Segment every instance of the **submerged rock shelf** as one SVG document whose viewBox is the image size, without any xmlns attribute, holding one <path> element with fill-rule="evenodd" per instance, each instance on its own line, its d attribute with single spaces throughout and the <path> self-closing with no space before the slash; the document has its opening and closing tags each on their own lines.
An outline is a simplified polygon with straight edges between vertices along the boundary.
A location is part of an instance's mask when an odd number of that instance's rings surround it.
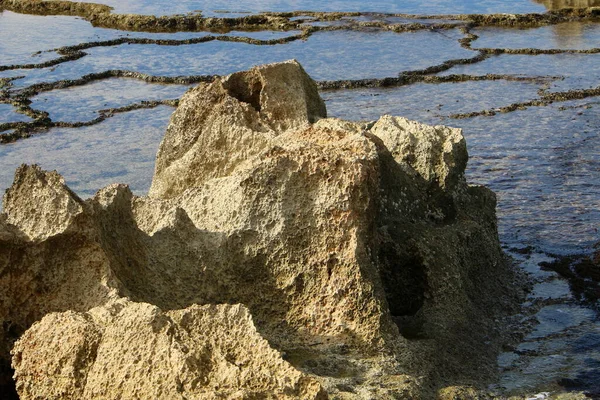
<svg viewBox="0 0 600 400">
<path fill-rule="evenodd" d="M 600 48 L 572 49 L 560 48 L 556 49 L 472 48 L 472 43 L 479 38 L 472 32 L 475 27 L 506 26 L 519 28 L 600 21 L 599 11 L 593 8 L 563 9 L 542 14 L 511 15 L 499 14 L 478 15 L 472 14 L 430 16 L 401 14 L 350 13 L 330 12 L 308 12 L 270 13 L 239 18 L 205 18 L 200 15 L 163 17 L 113 14 L 108 7 L 90 3 L 72 3 L 64 1 L 42 1 L 2 0 L 0 9 L 41 14 L 90 16 L 92 22 L 98 26 L 97 18 L 114 19 L 112 28 L 145 31 L 165 30 L 159 26 L 169 27 L 165 32 L 175 32 L 184 30 L 199 31 L 219 29 L 255 30 L 268 29 L 300 32 L 292 35 L 271 39 L 259 39 L 248 36 L 210 35 L 181 39 L 138 37 L 115 37 L 118 31 L 108 34 L 101 32 L 102 36 L 113 37 L 108 40 L 87 42 L 44 51 L 53 51 L 60 56 L 37 63 L 0 65 L 0 74 L 4 71 L 50 70 L 48 77 L 60 75 L 54 72 L 54 68 L 68 65 L 61 74 L 73 75 L 68 66 L 85 57 L 92 57 L 85 50 L 97 48 L 127 45 L 189 46 L 216 41 L 266 46 L 283 45 L 301 40 L 306 41 L 319 32 L 336 31 L 355 31 L 368 33 L 373 30 L 401 33 L 422 31 L 439 32 L 461 29 L 463 33 L 457 41 L 464 50 L 476 53 L 472 57 L 451 59 L 426 68 L 398 71 L 398 75 L 378 78 L 325 80 L 319 83 L 322 89 L 346 89 L 370 87 L 394 87 L 422 82 L 431 83 L 458 82 L 466 80 L 516 79 L 508 74 L 475 76 L 463 75 L 435 75 L 458 66 L 479 63 L 499 54 L 531 55 L 552 54 L 598 54 Z M 37 79 L 37 83 L 13 89 L 6 82 L 0 101 L 13 104 L 23 113 L 34 119 L 26 123 L 0 122 L 0 142 L 7 143 L 56 126 L 68 126 L 56 123 L 43 111 L 30 107 L 30 99 L 41 92 L 63 87 L 82 85 L 111 76 L 128 76 L 152 82 L 167 83 L 195 82 L 213 79 L 220 74 L 211 73 L 200 76 L 161 77 L 156 74 L 114 69 L 81 74 L 74 65 L 75 78 L 50 82 Z M 566 92 L 547 94 L 543 97 L 521 104 L 508 105 L 500 110 L 506 112 L 532 105 L 544 105 L 554 102 L 598 95 L 599 87 L 574 93 Z M 489 114 L 491 110 L 473 110 L 473 113 L 452 115 L 453 118 Z M 285 23 L 262 24 L 269 18 L 276 20 L 285 19 Z M 339 21 L 344 23 L 333 25 L 317 25 L 321 21 Z M 401 18 L 408 22 L 396 23 L 392 18 Z M 10 77 L 12 82 L 22 80 L 22 77 Z M 440 18 L 455 22 L 439 23 Z M 538 76 L 529 79 L 543 79 L 548 77 Z M 311 54 L 319 50 L 307 48 Z M 365 46 L 357 51 L 366 52 Z M 85 63 L 82 68 L 91 68 Z M 1 133 L 10 130 L 10 135 Z M 147 18 L 154 18 L 151 24 Z M 281 58 L 276 52 L 274 58 Z M 190 19 L 197 21 L 191 25 Z M 433 22 L 426 23 L 429 17 Z"/>
</svg>

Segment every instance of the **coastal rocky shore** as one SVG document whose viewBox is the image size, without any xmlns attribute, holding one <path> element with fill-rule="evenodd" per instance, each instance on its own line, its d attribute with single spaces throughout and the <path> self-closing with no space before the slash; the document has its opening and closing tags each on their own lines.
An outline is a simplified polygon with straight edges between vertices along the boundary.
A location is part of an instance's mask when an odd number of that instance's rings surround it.
<svg viewBox="0 0 600 400">
<path fill-rule="evenodd" d="M 496 355 L 511 339 L 509 316 L 517 312 L 525 287 L 500 249 L 495 215 L 496 195 L 485 187 L 468 185 L 463 175 L 469 158 L 461 129 L 425 125 L 399 117 L 385 116 L 374 122 L 358 123 L 329 118 L 315 83 L 296 61 L 254 67 L 190 89 L 178 104 L 157 155 L 154 178 L 148 197 L 135 197 L 124 183 L 108 186 L 86 201 L 72 192 L 58 173 L 45 171 L 35 165 L 21 165 L 4 197 L 4 211 L 0 216 L 0 315 L 2 322 L 0 357 L 2 391 L 16 390 L 21 399 L 143 398 L 208 399 L 300 398 L 304 399 L 491 398 L 484 390 L 497 373 Z"/>
</svg>

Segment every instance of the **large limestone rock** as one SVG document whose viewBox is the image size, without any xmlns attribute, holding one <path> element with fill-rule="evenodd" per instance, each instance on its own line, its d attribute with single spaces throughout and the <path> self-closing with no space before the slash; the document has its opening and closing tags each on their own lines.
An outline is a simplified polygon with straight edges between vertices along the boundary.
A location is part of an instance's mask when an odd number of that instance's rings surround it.
<svg viewBox="0 0 600 400">
<path fill-rule="evenodd" d="M 149 197 L 135 197 L 125 185 L 111 185 L 84 202 L 67 189 L 59 175 L 31 166 L 22 166 L 5 198 L 5 214 L 0 219 L 0 315 L 4 323 L 1 359 L 7 367 L 10 348 L 16 339 L 12 362 L 21 398 L 257 398 L 320 398 L 327 393 L 341 399 L 428 398 L 442 386 L 480 383 L 495 373 L 494 359 L 501 343 L 494 322 L 513 302 L 509 268 L 503 260 L 496 233 L 495 196 L 486 188 L 469 186 L 464 180 L 467 152 L 460 130 L 425 125 L 389 116 L 364 124 L 325 118 L 325 109 L 312 81 L 295 61 L 258 67 L 189 90 L 175 113 L 157 157 L 155 177 Z"/>
</svg>

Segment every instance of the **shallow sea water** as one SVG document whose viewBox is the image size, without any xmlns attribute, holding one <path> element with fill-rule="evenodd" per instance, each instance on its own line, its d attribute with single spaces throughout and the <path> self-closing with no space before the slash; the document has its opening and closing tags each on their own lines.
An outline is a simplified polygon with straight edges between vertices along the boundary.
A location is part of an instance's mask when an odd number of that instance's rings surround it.
<svg viewBox="0 0 600 400">
<path fill-rule="evenodd" d="M 0 180 L 5 188 L 12 183 L 15 169 L 22 164 L 39 164 L 44 170 L 57 170 L 65 179 L 70 188 L 83 198 L 91 197 L 101 188 L 113 183 L 127 183 L 133 192 L 142 194 L 148 191 L 154 170 L 154 159 L 170 117 L 174 109 L 165 105 L 152 109 L 138 110 L 116 115 L 100 124 L 76 129 L 68 128 L 54 128 L 46 134 L 37 135 L 25 141 L 0 146 L 0 158 L 3 168 L 0 169 Z M 24 142 L 30 142 L 23 147 Z"/>
<path fill-rule="evenodd" d="M 392 0 L 378 0 L 367 2 L 360 0 L 336 0 L 323 2 L 318 0 L 241 0 L 234 2 L 223 0 L 183 0 L 175 3 L 165 0 L 132 0 L 125 2 L 118 0 L 105 0 L 101 2 L 113 7 L 115 13 L 131 13 L 136 14 L 159 15 L 194 13 L 201 12 L 207 16 L 222 14 L 218 11 L 258 13 L 265 11 L 273 11 L 277 12 L 306 10 L 317 11 L 364 11 L 394 13 L 426 14 L 433 15 L 442 14 L 481 13 L 511 13 L 544 12 L 544 7 L 540 4 L 526 0 L 485 0 L 481 1 L 469 0 L 464 1 L 452 0 L 423 1 L 415 0 L 396 1 Z"/>
<path fill-rule="evenodd" d="M 87 56 L 74 61 L 47 68 L 22 70 L 25 77 L 14 82 L 19 87 L 55 80 L 76 79 L 87 74 L 116 69 L 120 69 L 161 76 L 204 75 L 223 75 L 250 68 L 255 65 L 296 58 L 314 79 L 321 80 L 376 78 L 395 76 L 401 71 L 425 68 L 432 65 L 441 63 L 449 59 L 471 57 L 473 52 L 461 48 L 457 41 L 433 32 L 417 32 L 402 36 L 392 32 L 359 32 L 337 31 L 316 33 L 306 41 L 299 40 L 286 44 L 261 46 L 245 43 L 214 41 L 196 44 L 177 46 L 126 44 L 114 46 L 100 46 L 85 50 Z"/>
<path fill-rule="evenodd" d="M 98 116 L 98 111 L 113 108 L 118 108 L 142 101 L 148 101 L 178 99 L 193 85 L 173 85 L 153 84 L 133 79 L 119 78 L 110 78 L 91 83 L 87 85 L 55 90 L 42 93 L 32 98 L 32 108 L 37 109 L 42 109 L 50 114 L 50 118 L 56 121 L 78 122 L 92 120 Z"/>
<path fill-rule="evenodd" d="M 543 107 L 531 107 L 525 110 L 464 119 L 447 118 L 448 114 L 487 108 L 491 109 L 536 97 L 537 85 L 511 82 L 469 82 L 465 83 L 425 84 L 391 89 L 375 89 L 341 93 L 331 92 L 324 95 L 331 116 L 349 119 L 372 120 L 383 114 L 400 115 L 432 124 L 442 124 L 462 128 L 467 141 L 470 158 L 466 176 L 471 182 L 492 187 L 499 197 L 498 211 L 500 236 L 503 242 L 516 247 L 532 246 L 541 251 L 567 254 L 585 251 L 598 241 L 598 228 L 600 221 L 600 186 L 597 180 L 600 169 L 600 133 L 600 102 L 587 100 L 570 102 Z"/>
<path fill-rule="evenodd" d="M 374 120 L 385 114 L 404 116 L 408 118 L 431 124 L 443 124 L 459 126 L 457 121 L 448 119 L 449 115 L 474 111 L 482 109 L 493 109 L 528 100 L 536 97 L 542 83 L 499 80 L 497 81 L 475 81 L 440 83 L 421 83 L 393 88 L 378 88 L 332 91 L 323 92 L 322 96 L 325 101 L 329 116 L 353 120 Z M 469 148 L 472 143 L 468 142 Z"/>
<path fill-rule="evenodd" d="M 38 16 L 14 13 L 9 11 L 2 11 L 0 15 L 0 65 L 41 63 L 57 57 L 56 53 L 46 51 L 51 49 L 91 41 L 113 39 L 124 35 L 122 31 L 95 28 L 88 22 L 80 18 L 61 16 Z"/>
<path fill-rule="evenodd" d="M 600 48 L 600 25 L 596 23 L 572 22 L 568 22 L 555 25 L 525 29 L 496 28 L 476 29 L 472 32 L 480 37 L 474 43 L 473 48 L 503 48 L 514 49 L 525 48 L 548 49 L 566 49 L 583 50 L 596 48 Z"/>
<path fill-rule="evenodd" d="M 537 325 L 518 347 L 499 356 L 500 380 L 491 388 L 513 392 L 551 391 L 562 389 L 600 393 L 600 324 L 595 310 L 574 300 L 567 282 L 553 272 L 541 269 L 539 263 L 552 261 L 554 255 L 589 253 L 600 238 L 600 95 L 501 112 L 501 108 L 540 99 L 543 94 L 600 87 L 600 54 L 563 53 L 548 55 L 495 55 L 475 64 L 456 65 L 437 75 L 443 77 L 461 73 L 470 76 L 465 82 L 420 83 L 388 88 L 364 88 L 321 91 L 330 116 L 354 120 L 373 120 L 384 114 L 399 115 L 431 124 L 443 124 L 463 128 L 470 156 L 467 178 L 470 182 L 487 185 L 498 194 L 499 238 L 521 267 L 531 275 L 535 283 L 525 305 L 534 309 L 523 321 L 534 319 Z M 350 30 L 353 21 L 386 21 L 390 23 L 430 23 L 447 21 L 447 14 L 541 12 L 574 3 L 559 0 L 409 1 L 378 0 L 370 3 L 356 0 L 321 2 L 315 0 L 223 1 L 105 0 L 116 12 L 161 15 L 192 12 L 229 17 L 264 11 L 351 11 L 422 14 L 439 16 L 429 20 L 411 20 L 401 16 L 363 15 L 320 25 L 343 25 L 344 30 L 313 33 L 308 39 L 270 46 L 221 41 L 175 46 L 147 44 L 96 45 L 85 50 L 84 58 L 44 68 L 1 69 L 2 65 L 39 63 L 58 58 L 55 48 L 86 42 L 128 38 L 185 40 L 210 35 L 205 32 L 148 33 L 96 28 L 81 18 L 25 15 L 0 11 L 0 78 L 15 78 L 8 89 L 13 96 L 34 84 L 78 79 L 85 75 L 118 69 L 157 76 L 223 75 L 259 64 L 297 58 L 316 81 L 398 77 L 402 72 L 419 70 L 451 60 L 475 57 L 479 53 L 462 47 L 458 41 L 466 36 L 458 29 L 430 29 L 400 34 L 376 29 Z M 98 124 L 79 128 L 53 128 L 16 142 L 0 146 L 0 191 L 11 185 L 15 169 L 22 163 L 35 163 L 62 174 L 72 189 L 83 197 L 91 196 L 100 188 L 114 182 L 128 183 L 136 194 L 145 195 L 151 183 L 155 154 L 174 108 L 162 106 L 117 114 Z M 179 98 L 190 85 L 148 83 L 134 78 L 106 78 L 68 88 L 45 91 L 31 97 L 33 109 L 48 112 L 52 121 L 85 122 L 96 118 L 100 110 L 131 105 L 143 101 Z M 600 47 L 600 23 L 569 23 L 531 29 L 479 28 L 472 30 L 479 38 L 472 42 L 472 48 L 586 50 Z M 0 98 L 0 124 L 32 120 Z M 269 40 L 295 35 L 300 32 L 260 32 L 231 32 L 225 35 Z M 456 119 L 456 114 L 486 111 L 488 115 Z M 576 0 L 579 6 L 600 6 L 600 0 Z M 486 74 L 500 75 L 494 80 L 480 78 Z M 525 255 L 512 250 L 529 248 Z M 13 126 L 0 133 L 12 133 Z"/>
<path fill-rule="evenodd" d="M 4 104 L 0 103 L 0 123 L 5 122 L 14 122 L 29 121 L 32 119 L 27 116 L 16 112 L 15 108 L 9 104 Z"/>
<path fill-rule="evenodd" d="M 597 67 L 600 62 L 600 54 L 582 54 L 526 55 L 510 55 L 504 54 L 491 57 L 479 63 L 470 65 L 458 65 L 447 71 L 441 73 L 440 75 L 461 74 L 469 74 L 480 75 L 488 73 L 495 74 L 506 74 L 516 76 L 543 76 L 560 78 L 551 82 L 548 86 L 548 91 L 565 91 L 575 89 L 585 89 L 597 87 L 600 80 L 600 71 Z"/>
<path fill-rule="evenodd" d="M 463 128 L 471 152 L 470 167 L 466 175 L 472 181 L 493 187 L 499 196 L 499 229 L 503 241 L 512 246 L 527 245 L 545 252 L 565 254 L 583 252 L 598 241 L 598 228 L 600 220 L 600 186 L 595 180 L 600 170 L 600 137 L 598 129 L 600 122 L 599 104 L 585 100 L 540 107 L 531 107 L 526 110 L 456 121 L 453 125 Z"/>
</svg>

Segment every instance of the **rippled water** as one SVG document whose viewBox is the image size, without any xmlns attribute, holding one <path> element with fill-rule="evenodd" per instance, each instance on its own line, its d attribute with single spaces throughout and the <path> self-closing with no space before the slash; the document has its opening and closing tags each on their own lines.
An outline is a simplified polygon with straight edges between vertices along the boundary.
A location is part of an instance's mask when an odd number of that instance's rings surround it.
<svg viewBox="0 0 600 400">
<path fill-rule="evenodd" d="M 457 120 L 449 120 L 447 116 L 453 114 L 500 107 L 534 98 L 542 84 L 527 82 L 500 81 L 475 81 L 443 83 L 422 83 L 394 88 L 359 89 L 350 91 L 333 91 L 321 93 L 327 105 L 329 115 L 345 119 L 358 120 L 373 120 L 384 114 L 399 115 L 431 124 L 444 124 L 456 126 L 460 126 L 461 122 Z M 469 148 L 473 144 L 468 140 Z"/>
<path fill-rule="evenodd" d="M 166 0 L 130 0 L 125 2 L 117 0 L 106 0 L 101 3 L 112 6 L 117 13 L 126 13 L 156 15 L 179 14 L 191 12 L 201 12 L 206 15 L 214 15 L 221 11 L 257 13 L 263 11 L 290 11 L 301 10 L 324 11 L 365 11 L 395 13 L 433 14 L 488 13 L 515 13 L 538 12 L 545 11 L 543 6 L 527 0 L 484 0 L 480 1 L 470 0 L 465 1 L 451 0 L 424 1 L 414 0 L 397 1 L 393 0 L 378 0 L 366 2 L 361 0 L 336 0 L 332 1 L 306 0 L 241 0 L 234 2 L 222 0 L 185 0 L 174 3 Z"/>
<path fill-rule="evenodd" d="M 0 123 L 5 122 L 12 122 L 29 121 L 32 119 L 27 116 L 22 114 L 17 113 L 15 109 L 12 105 L 8 104 L 0 104 Z"/>
<path fill-rule="evenodd" d="M 123 107 L 139 101 L 146 101 L 176 99 L 182 96 L 185 91 L 191 87 L 190 85 L 169 85 L 151 84 L 132 79 L 112 78 L 91 83 L 87 85 L 55 90 L 42 93 L 32 98 L 32 107 L 36 109 L 42 109 L 48 112 L 53 120 L 60 121 L 88 121 L 97 117 L 97 112 L 104 109 Z"/>
<path fill-rule="evenodd" d="M 472 52 L 461 48 L 456 41 L 436 33 L 418 32 L 403 36 L 390 32 L 374 32 L 368 33 L 341 31 L 336 32 L 320 32 L 313 35 L 308 40 L 270 46 L 258 46 L 250 44 L 217 41 L 181 46 L 169 46 L 128 44 L 104 47 L 95 47 L 85 51 L 90 55 L 72 62 L 48 68 L 24 71 L 25 78 L 16 81 L 15 85 L 24 86 L 52 80 L 75 79 L 86 74 L 113 69 L 122 69 L 163 76 L 228 74 L 236 71 L 248 69 L 255 65 L 296 58 L 313 78 L 329 80 L 343 79 L 378 78 L 395 76 L 402 70 L 420 69 L 454 58 L 472 57 Z"/>
<path fill-rule="evenodd" d="M 44 51 L 64 46 L 73 45 L 83 42 L 89 41 L 113 39 L 126 34 L 116 30 L 95 28 L 88 22 L 78 18 L 59 16 L 38 16 L 19 14 L 4 10 L 0 15 L 0 64 L 4 65 L 11 64 L 17 64 L 40 63 L 57 57 L 56 53 Z"/>
<path fill-rule="evenodd" d="M 455 124 L 464 128 L 471 145 L 470 176 L 472 180 L 495 188 L 499 195 L 500 233 L 504 242 L 514 245 L 525 244 L 550 253 L 583 252 L 599 240 L 597 229 L 600 221 L 600 186 L 597 180 L 600 169 L 600 137 L 598 129 L 600 125 L 599 102 L 579 101 L 560 105 L 556 104 L 546 107 L 532 107 L 527 110 L 498 115 L 492 118 L 494 130 L 490 130 L 490 122 L 481 117 Z"/>
<path fill-rule="evenodd" d="M 507 74 L 517 76 L 532 76 L 539 75 L 560 77 L 560 79 L 552 81 L 549 86 L 549 91 L 564 91 L 574 89 L 581 89 L 597 87 L 600 80 L 600 71 L 597 67 L 600 62 L 600 54 L 572 54 L 538 55 L 534 56 L 526 55 L 508 55 L 504 54 L 490 58 L 477 64 L 462 66 L 457 66 L 441 74 L 446 75 L 454 73 L 461 74 Z M 600 42 L 600 36 L 597 41 Z"/>
<path fill-rule="evenodd" d="M 214 40 L 203 43 L 172 45 L 146 44 L 94 45 L 84 50 L 86 55 L 76 60 L 42 68 L 1 69 L 9 64 L 37 64 L 61 57 L 54 50 L 62 46 L 124 38 L 137 38 L 183 40 L 208 36 L 207 32 L 146 33 L 96 28 L 76 17 L 22 15 L 6 11 L 0 12 L 0 78 L 16 78 L 1 88 L 15 95 L 35 84 L 78 79 L 90 73 L 124 70 L 156 76 L 223 75 L 259 64 L 296 58 L 315 79 L 323 81 L 393 78 L 404 72 L 420 70 L 452 60 L 472 58 L 480 54 L 474 49 L 489 48 L 506 49 L 574 50 L 555 54 L 491 54 L 484 60 L 470 64 L 457 64 L 427 78 L 440 78 L 392 87 L 327 90 L 321 91 L 331 116 L 355 120 L 373 120 L 384 114 L 400 115 L 433 124 L 443 124 L 463 128 L 470 154 L 467 176 L 470 182 L 487 185 L 497 193 L 500 237 L 504 246 L 533 278 L 535 284 L 527 302 L 523 320 L 538 323 L 518 347 L 499 356 L 500 379 L 494 387 L 514 391 L 573 389 L 600 393 L 600 325 L 592 306 L 579 304 L 570 292 L 568 283 L 553 272 L 540 269 L 540 263 L 552 261 L 554 255 L 589 253 L 600 238 L 600 95 L 528 105 L 548 94 L 600 87 L 600 54 L 579 53 L 600 47 L 600 23 L 572 22 L 529 29 L 482 27 L 471 30 L 477 37 L 467 49 L 458 42 L 468 35 L 458 28 L 421 30 L 401 34 L 374 28 L 356 30 L 356 22 L 419 23 L 430 24 L 447 21 L 447 14 L 540 12 L 569 5 L 600 6 L 600 0 L 488 1 L 341 1 L 319 2 L 314 0 L 240 1 L 105 1 L 117 12 L 161 15 L 202 11 L 203 15 L 238 16 L 242 12 L 310 10 L 315 11 L 359 11 L 437 15 L 436 19 L 408 19 L 404 16 L 368 14 L 314 24 L 336 26 L 342 30 L 317 32 L 305 39 L 270 45 Z M 98 124 L 79 128 L 55 127 L 24 140 L 0 146 L 0 190 L 11 185 L 15 168 L 22 163 L 37 163 L 46 169 L 57 169 L 75 191 L 86 198 L 108 183 L 128 182 L 135 193 L 144 194 L 150 185 L 155 154 L 173 108 L 160 107 L 118 113 Z M 180 97 L 190 84 L 146 83 L 138 77 L 104 77 L 63 89 L 44 90 L 30 97 L 32 109 L 47 113 L 53 121 L 82 122 L 94 120 L 100 110 Z M 0 124 L 33 120 L 0 97 Z M 230 32 L 225 35 L 266 40 L 295 36 L 300 31 L 262 32 Z M 466 76 L 449 82 L 442 81 L 458 73 Z M 8 134 L 17 128 L 12 125 L 0 134 Z"/>
<path fill-rule="evenodd" d="M 34 136 L 26 141 L 0 146 L 0 158 L 3 167 L 0 171 L 0 179 L 4 187 L 12 183 L 15 169 L 22 163 L 37 163 L 47 170 L 57 170 L 63 175 L 69 186 L 83 197 L 91 197 L 100 188 L 113 183 L 127 183 L 135 193 L 144 194 L 149 188 L 153 173 L 155 155 L 173 110 L 171 107 L 162 106 L 148 110 L 139 110 L 117 115 L 101 124 L 77 129 L 67 128 L 54 128 L 47 134 Z"/>
</svg>

